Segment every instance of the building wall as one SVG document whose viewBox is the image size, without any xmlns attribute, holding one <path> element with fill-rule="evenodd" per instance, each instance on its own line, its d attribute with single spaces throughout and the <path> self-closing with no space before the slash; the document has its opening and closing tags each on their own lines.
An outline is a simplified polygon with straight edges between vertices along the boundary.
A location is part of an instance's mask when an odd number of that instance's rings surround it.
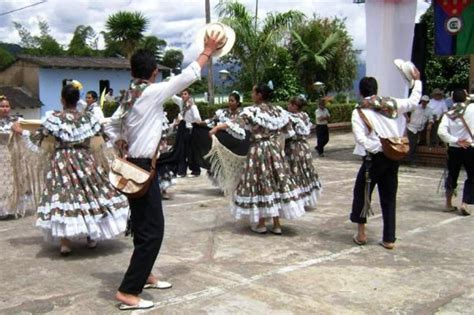
<svg viewBox="0 0 474 315">
<path fill-rule="evenodd" d="M 114 96 L 118 96 L 121 89 L 128 89 L 131 78 L 129 70 L 92 69 L 63 69 L 41 68 L 39 72 L 39 98 L 45 106 L 42 107 L 41 111 L 41 115 L 48 111 L 55 110 L 59 110 L 63 107 L 60 102 L 60 94 L 62 87 L 62 81 L 65 79 L 74 79 L 80 81 L 83 86 L 83 91 L 81 98 L 85 99 L 85 93 L 90 90 L 93 90 L 100 94 L 99 87 L 99 80 L 109 80 L 110 86 L 114 91 Z M 157 81 L 161 81 L 161 74 L 157 80 Z"/>
<path fill-rule="evenodd" d="M 40 108 L 29 108 L 25 109 L 12 109 L 11 112 L 12 115 L 20 115 L 25 119 L 40 119 L 40 112 L 41 112 Z"/>
<path fill-rule="evenodd" d="M 21 87 L 25 89 L 34 97 L 38 98 L 39 93 L 38 76 L 39 69 L 37 65 L 30 63 L 22 61 L 18 61 L 11 66 L 0 73 L 0 86 L 4 86 Z"/>
</svg>

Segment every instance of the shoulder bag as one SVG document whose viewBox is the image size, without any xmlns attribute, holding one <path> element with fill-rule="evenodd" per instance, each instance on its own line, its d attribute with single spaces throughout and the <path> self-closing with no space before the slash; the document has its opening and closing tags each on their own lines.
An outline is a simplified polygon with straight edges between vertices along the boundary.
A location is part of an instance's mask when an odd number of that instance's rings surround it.
<svg viewBox="0 0 474 315">
<path fill-rule="evenodd" d="M 386 157 L 392 160 L 398 161 L 403 159 L 407 157 L 409 152 L 409 141 L 407 137 L 393 137 L 383 138 L 379 136 L 380 141 L 382 145 L 382 151 Z M 358 112 L 361 118 L 366 125 L 370 133 L 373 129 L 373 128 L 365 115 L 359 107 Z"/>
</svg>

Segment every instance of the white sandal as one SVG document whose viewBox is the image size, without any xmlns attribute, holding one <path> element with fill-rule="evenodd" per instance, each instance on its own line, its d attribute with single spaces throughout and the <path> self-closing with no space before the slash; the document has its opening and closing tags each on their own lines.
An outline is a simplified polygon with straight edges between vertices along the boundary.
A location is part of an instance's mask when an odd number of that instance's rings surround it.
<svg viewBox="0 0 474 315">
<path fill-rule="evenodd" d="M 148 300 L 140 299 L 138 303 L 139 304 L 131 305 L 130 305 L 123 303 L 120 304 L 119 307 L 120 310 L 130 310 L 147 309 L 151 308 L 155 305 L 154 304 L 153 302 Z"/>
<path fill-rule="evenodd" d="M 150 284 L 145 284 L 144 289 L 168 289 L 172 287 L 172 284 L 166 281 L 157 281 L 156 283 Z"/>
</svg>

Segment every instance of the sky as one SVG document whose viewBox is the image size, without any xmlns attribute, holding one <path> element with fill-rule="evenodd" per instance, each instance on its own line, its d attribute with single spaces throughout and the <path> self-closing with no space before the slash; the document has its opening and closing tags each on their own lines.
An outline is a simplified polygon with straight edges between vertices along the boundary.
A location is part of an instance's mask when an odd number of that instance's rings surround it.
<svg viewBox="0 0 474 315">
<path fill-rule="evenodd" d="M 205 24 L 205 0 L 175 0 L 171 1 L 159 0 L 76 0 L 72 1 L 54 0 L 0 0 L 0 42 L 19 43 L 20 38 L 13 25 L 14 21 L 19 22 L 34 35 L 39 34 L 38 20 L 47 21 L 51 30 L 51 34 L 58 42 L 66 47 L 72 37 L 75 28 L 79 25 L 91 25 L 97 33 L 105 29 L 105 23 L 109 15 L 121 10 L 140 11 L 149 19 L 150 25 L 145 35 L 154 35 L 167 41 L 168 47 L 182 49 L 185 56 L 185 63 L 195 59 L 199 52 L 195 39 L 196 32 Z M 347 28 L 353 39 L 355 49 L 365 50 L 365 18 L 364 5 L 353 4 L 351 0 L 259 0 L 258 16 L 263 18 L 267 12 L 284 12 L 291 9 L 301 10 L 306 16 L 310 17 L 314 14 L 324 17 L 335 17 L 346 18 Z M 417 2 L 417 18 L 426 11 L 429 5 L 424 0 L 407 0 Z M 240 0 L 251 12 L 255 11 L 256 0 Z M 37 5 L 18 11 L 2 15 L 3 13 L 37 3 L 44 2 Z M 218 17 L 214 9 L 211 13 L 211 20 L 216 21 Z M 211 0 L 211 9 L 217 4 L 219 0 Z M 103 40 L 99 38 L 99 47 L 103 45 Z"/>
</svg>

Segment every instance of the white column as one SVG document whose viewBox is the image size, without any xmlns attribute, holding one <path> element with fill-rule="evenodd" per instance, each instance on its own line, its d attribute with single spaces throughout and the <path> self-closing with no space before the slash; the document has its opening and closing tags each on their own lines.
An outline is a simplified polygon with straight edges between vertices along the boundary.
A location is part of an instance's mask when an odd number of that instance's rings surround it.
<svg viewBox="0 0 474 315">
<path fill-rule="evenodd" d="M 411 54 L 417 5 L 417 0 L 366 0 L 365 8 L 366 18 L 366 35 L 367 41 L 366 52 L 366 75 L 375 77 L 378 82 L 380 96 L 390 96 L 402 98 L 407 96 L 408 89 L 408 85 L 394 65 L 393 60 L 398 58 L 406 60 L 411 60 Z"/>
</svg>

